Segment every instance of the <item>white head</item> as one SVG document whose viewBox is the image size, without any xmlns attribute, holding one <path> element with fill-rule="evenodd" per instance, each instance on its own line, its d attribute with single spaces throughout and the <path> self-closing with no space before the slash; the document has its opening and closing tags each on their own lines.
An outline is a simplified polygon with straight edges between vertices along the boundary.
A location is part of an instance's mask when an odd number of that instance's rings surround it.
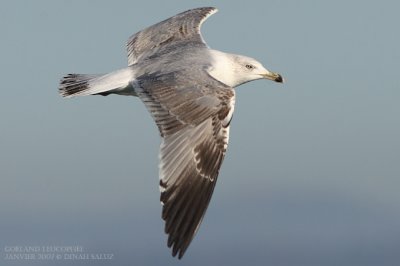
<svg viewBox="0 0 400 266">
<path fill-rule="evenodd" d="M 209 72 L 211 76 L 223 83 L 231 87 L 235 87 L 247 82 L 259 79 L 267 79 L 282 83 L 284 81 L 281 75 L 277 73 L 272 72 L 266 69 L 261 63 L 254 59 L 249 57 L 239 55 L 229 54 L 213 50 L 211 52 L 213 59 L 213 64 Z"/>
</svg>

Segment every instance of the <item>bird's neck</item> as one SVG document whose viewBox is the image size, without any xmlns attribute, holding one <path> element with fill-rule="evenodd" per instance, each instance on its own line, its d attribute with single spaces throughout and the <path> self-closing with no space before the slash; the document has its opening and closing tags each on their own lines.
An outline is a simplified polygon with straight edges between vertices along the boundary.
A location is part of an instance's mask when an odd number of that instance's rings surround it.
<svg viewBox="0 0 400 266">
<path fill-rule="evenodd" d="M 239 75 L 238 76 L 236 71 L 237 67 L 234 59 L 236 55 L 225 53 L 220 51 L 214 50 L 209 50 L 212 58 L 212 65 L 208 71 L 211 76 L 217 80 L 231 87 L 235 87 L 245 82 Z"/>
</svg>

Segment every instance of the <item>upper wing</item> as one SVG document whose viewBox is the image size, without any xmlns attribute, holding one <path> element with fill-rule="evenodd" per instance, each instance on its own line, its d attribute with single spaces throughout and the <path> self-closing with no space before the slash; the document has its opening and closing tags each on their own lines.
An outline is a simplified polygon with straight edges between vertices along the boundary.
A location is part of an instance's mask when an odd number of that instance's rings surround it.
<svg viewBox="0 0 400 266">
<path fill-rule="evenodd" d="M 143 80 L 139 82 L 141 88 L 138 93 L 139 97 L 143 100 L 156 122 L 163 137 L 160 152 L 160 179 L 161 201 L 163 205 L 162 217 L 165 221 L 165 232 L 169 234 L 168 246 L 172 248 L 173 257 L 179 253 L 178 258 L 182 257 L 198 229 L 209 203 L 226 150 L 229 137 L 229 125 L 234 107 L 234 90 L 212 79 L 213 84 L 187 85 L 179 84 L 179 79 L 163 76 L 158 78 L 151 77 L 149 81 Z M 175 86 L 171 86 L 169 81 L 173 78 Z"/>
<path fill-rule="evenodd" d="M 146 58 L 171 45 L 175 45 L 179 42 L 184 41 L 190 43 L 200 45 L 205 45 L 200 32 L 200 28 L 203 21 L 211 15 L 217 12 L 217 9 L 212 7 L 205 7 L 203 8 L 191 9 L 147 28 L 131 36 L 127 43 L 128 61 L 128 65 L 135 64 L 138 60 Z"/>
</svg>

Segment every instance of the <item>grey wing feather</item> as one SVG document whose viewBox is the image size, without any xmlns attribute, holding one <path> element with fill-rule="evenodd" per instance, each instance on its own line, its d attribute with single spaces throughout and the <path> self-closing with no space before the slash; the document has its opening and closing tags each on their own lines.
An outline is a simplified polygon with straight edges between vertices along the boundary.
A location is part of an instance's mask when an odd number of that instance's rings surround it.
<svg viewBox="0 0 400 266">
<path fill-rule="evenodd" d="M 167 136 L 162 142 L 160 155 L 161 159 L 160 172 L 160 186 L 162 191 L 160 199 L 163 204 L 162 218 L 165 220 L 165 232 L 169 235 L 168 240 L 168 246 L 172 248 L 172 252 L 173 256 L 177 255 L 181 258 L 195 235 L 198 229 L 206 211 L 214 189 L 219 171 L 221 165 L 225 154 L 228 141 L 229 128 L 221 128 L 221 123 L 214 117 L 205 121 L 195 128 L 185 128 L 182 132 L 178 132 L 171 136 Z M 220 128 L 218 131 L 215 127 Z"/>
<path fill-rule="evenodd" d="M 162 50 L 166 51 L 169 45 L 176 45 L 180 42 L 185 42 L 197 45 L 205 45 L 200 32 L 200 28 L 203 21 L 207 19 L 211 15 L 217 12 L 217 9 L 212 7 L 204 7 L 186 11 L 168 19 L 147 28 L 137 33 L 130 37 L 127 43 L 128 61 L 128 65 L 134 64 L 141 59 L 144 59 Z"/>
<path fill-rule="evenodd" d="M 197 231 L 208 206 L 227 147 L 229 136 L 229 125 L 234 103 L 234 90 L 210 78 L 204 77 L 198 80 L 210 83 L 198 84 L 188 82 L 182 82 L 172 75 L 151 76 L 139 81 L 140 87 L 138 94 L 143 101 L 155 120 L 163 138 L 160 151 L 160 179 L 161 201 L 163 205 L 162 217 L 165 221 L 165 231 L 168 235 L 168 246 L 172 248 L 172 255 L 182 257 Z M 182 72 L 179 76 L 185 76 Z"/>
</svg>

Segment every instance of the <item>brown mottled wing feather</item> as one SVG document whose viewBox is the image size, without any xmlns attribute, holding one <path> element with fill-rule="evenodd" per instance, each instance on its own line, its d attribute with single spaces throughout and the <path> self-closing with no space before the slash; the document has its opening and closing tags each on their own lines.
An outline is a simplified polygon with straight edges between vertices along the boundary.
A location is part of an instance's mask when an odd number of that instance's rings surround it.
<svg viewBox="0 0 400 266">
<path fill-rule="evenodd" d="M 227 147 L 229 135 L 229 125 L 234 106 L 234 90 L 206 76 L 201 79 L 204 84 L 181 82 L 179 77 L 184 75 L 177 75 L 171 74 L 158 77 L 154 76 L 139 80 L 138 94 L 154 118 L 159 128 L 162 138 L 160 153 L 160 179 L 161 201 L 163 205 L 162 217 L 165 221 L 165 231 L 168 235 L 168 246 L 172 248 L 172 255 L 182 257 L 197 231 L 208 206 Z"/>
<path fill-rule="evenodd" d="M 157 53 L 168 52 L 168 48 L 172 48 L 169 46 L 182 45 L 182 41 L 190 45 L 204 46 L 205 44 L 200 33 L 200 29 L 202 22 L 217 11 L 217 9 L 212 7 L 204 7 L 186 11 L 147 28 L 131 36 L 127 43 L 128 61 L 128 65 L 135 64 L 138 60 L 147 58 Z"/>
</svg>

